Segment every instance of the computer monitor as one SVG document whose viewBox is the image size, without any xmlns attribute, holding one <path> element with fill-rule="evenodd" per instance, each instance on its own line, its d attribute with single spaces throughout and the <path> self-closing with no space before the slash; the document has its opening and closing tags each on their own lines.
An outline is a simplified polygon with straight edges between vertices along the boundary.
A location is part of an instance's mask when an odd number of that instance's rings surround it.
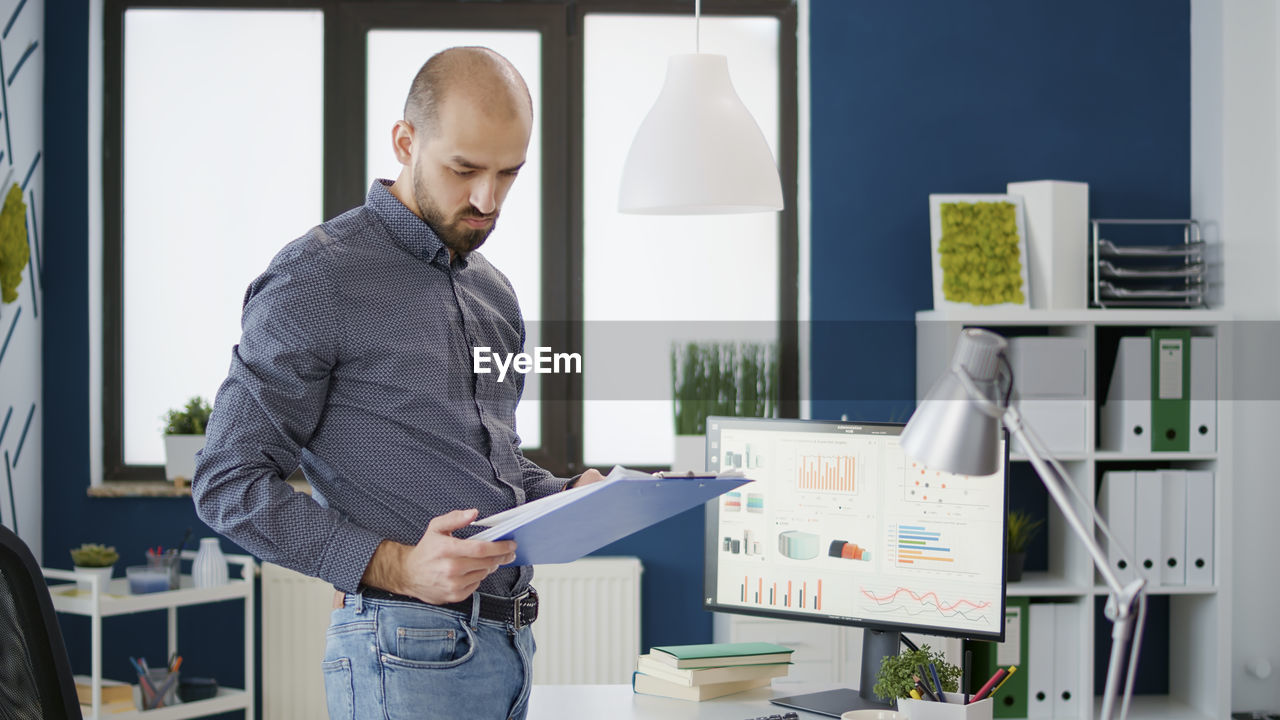
<svg viewBox="0 0 1280 720">
<path fill-rule="evenodd" d="M 999 473 L 985 477 L 960 476 L 921 467 L 903 454 L 899 442 L 903 424 L 709 417 L 706 426 L 707 468 L 711 471 L 740 470 L 753 481 L 707 504 L 704 607 L 709 610 L 865 628 L 860 688 L 774 700 L 780 704 L 835 716 L 857 707 L 886 707 L 894 701 L 876 698 L 872 691 L 881 658 L 897 653 L 901 631 L 1003 641 L 1005 594 L 1004 572 L 1007 507 L 1007 436 L 1003 443 L 1004 462 Z"/>
</svg>

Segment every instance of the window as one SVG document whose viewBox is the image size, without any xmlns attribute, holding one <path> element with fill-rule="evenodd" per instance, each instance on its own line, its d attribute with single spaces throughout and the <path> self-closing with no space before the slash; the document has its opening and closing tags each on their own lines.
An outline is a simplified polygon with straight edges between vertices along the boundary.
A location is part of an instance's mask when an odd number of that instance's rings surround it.
<svg viewBox="0 0 1280 720">
<path fill-rule="evenodd" d="M 399 174 L 388 140 L 414 72 L 436 50 L 459 44 L 489 45 L 510 58 L 525 78 L 535 101 L 535 128 L 528 161 L 483 252 L 513 280 L 528 324 L 530 342 L 584 355 L 584 375 L 531 375 L 517 421 L 528 456 L 559 474 L 616 462 L 658 467 L 670 461 L 669 346 L 677 339 L 766 339 L 781 344 L 784 414 L 796 413 L 796 89 L 795 10 L 790 0 L 727 0 L 701 21 L 701 50 L 728 55 L 735 86 L 766 134 L 782 169 L 787 210 L 779 214 L 685 218 L 622 216 L 615 209 L 622 158 L 662 82 L 668 55 L 693 51 L 693 20 L 683 4 L 608 1 L 403 4 L 304 2 L 212 8 L 176 0 L 159 9 L 127 0 L 107 0 L 104 178 L 104 220 L 104 473 L 106 480 L 161 478 L 161 414 L 195 394 L 212 397 L 226 373 L 244 290 L 279 248 L 319 222 L 361 203 L 371 179 Z M 654 428 L 646 437 L 609 432 L 619 426 Z M 614 357 L 610 353 L 639 347 L 648 353 Z"/>
</svg>

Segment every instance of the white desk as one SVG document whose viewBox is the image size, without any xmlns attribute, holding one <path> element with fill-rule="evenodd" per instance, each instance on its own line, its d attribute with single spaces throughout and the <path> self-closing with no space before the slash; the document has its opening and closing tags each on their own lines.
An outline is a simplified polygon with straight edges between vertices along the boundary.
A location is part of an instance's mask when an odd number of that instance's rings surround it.
<svg viewBox="0 0 1280 720">
<path fill-rule="evenodd" d="M 766 687 L 700 702 L 688 701 L 633 693 L 630 685 L 533 685 L 529 705 L 528 720 L 564 720 L 568 718 L 608 718 L 612 720 L 746 720 L 769 715 L 786 713 L 789 709 L 769 703 L 770 698 L 834 689 L 842 685 L 827 684 L 823 685 L 787 684 L 777 688 Z M 830 720 L 829 716 L 797 711 L 802 720 Z"/>
</svg>

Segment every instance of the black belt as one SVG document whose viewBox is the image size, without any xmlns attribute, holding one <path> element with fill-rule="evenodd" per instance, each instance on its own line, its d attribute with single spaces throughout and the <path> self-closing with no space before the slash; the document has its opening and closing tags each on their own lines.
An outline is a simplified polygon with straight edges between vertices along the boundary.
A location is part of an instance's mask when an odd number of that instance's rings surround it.
<svg viewBox="0 0 1280 720">
<path fill-rule="evenodd" d="M 480 617 L 489 620 L 508 623 L 517 629 L 535 622 L 538 615 L 538 596 L 535 589 L 530 586 L 522 595 L 511 598 L 480 594 Z M 378 588 L 365 586 L 360 590 L 365 598 L 415 603 L 451 610 L 467 615 L 471 614 L 474 601 L 470 598 L 458 602 L 446 604 L 429 604 L 415 597 L 398 594 Z"/>
</svg>

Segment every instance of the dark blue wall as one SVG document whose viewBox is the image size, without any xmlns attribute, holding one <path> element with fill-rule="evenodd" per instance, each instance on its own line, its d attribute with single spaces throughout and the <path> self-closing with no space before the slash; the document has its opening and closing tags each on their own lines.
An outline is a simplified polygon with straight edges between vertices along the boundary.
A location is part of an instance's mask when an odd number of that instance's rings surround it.
<svg viewBox="0 0 1280 720">
<path fill-rule="evenodd" d="M 904 420 L 914 406 L 914 311 L 931 307 L 927 199 L 930 192 L 1002 192 L 1007 181 L 1050 178 L 1089 182 L 1092 215 L 1118 217 L 1188 217 L 1190 156 L 1189 4 L 1186 0 L 1027 2 L 1023 0 L 811 0 L 813 224 L 812 249 L 812 383 L 815 417 Z M 45 422 L 45 536 L 47 563 L 59 565 L 69 547 L 91 539 L 113 541 L 131 563 L 151 544 L 173 544 L 188 526 L 207 534 L 186 500 L 88 499 L 88 401 L 86 152 L 87 19 L 83 5 L 71 4 L 47 15 L 46 155 L 50 186 L 63 201 L 46 213 Z M 709 641 L 710 617 L 700 610 L 702 518 L 693 511 L 607 548 L 605 552 L 636 554 L 644 560 L 643 645 Z M 189 672 L 235 679 L 239 671 L 241 623 L 237 606 L 183 610 L 181 625 Z M 163 654 L 163 615 L 106 622 L 107 673 L 125 677 L 124 654 Z M 67 634 L 78 673 L 87 671 L 87 626 L 68 621 Z M 198 151 L 176 165 L 176 175 L 198 171 Z"/>
</svg>

